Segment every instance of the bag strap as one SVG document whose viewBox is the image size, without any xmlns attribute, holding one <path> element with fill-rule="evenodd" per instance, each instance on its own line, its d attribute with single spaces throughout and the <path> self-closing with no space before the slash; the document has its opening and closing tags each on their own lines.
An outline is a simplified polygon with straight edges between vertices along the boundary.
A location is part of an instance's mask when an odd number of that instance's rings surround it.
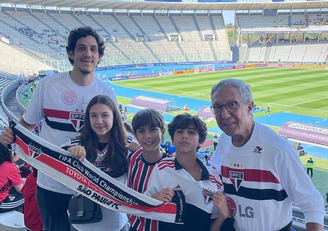
<svg viewBox="0 0 328 231">
<path fill-rule="evenodd" d="M 84 215 L 84 200 L 81 196 L 78 200 L 78 210 L 77 217 L 83 217 Z"/>
</svg>

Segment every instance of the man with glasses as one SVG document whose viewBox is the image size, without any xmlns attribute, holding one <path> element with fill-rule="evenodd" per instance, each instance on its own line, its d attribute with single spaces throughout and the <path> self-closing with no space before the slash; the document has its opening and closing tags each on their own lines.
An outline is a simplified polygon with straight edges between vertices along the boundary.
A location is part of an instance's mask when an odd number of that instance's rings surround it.
<svg viewBox="0 0 328 231">
<path fill-rule="evenodd" d="M 218 125 L 224 133 L 220 135 L 218 146 L 210 162 L 218 171 L 221 175 L 230 211 L 230 215 L 235 221 L 234 226 L 237 231 L 283 231 L 291 230 L 292 210 L 292 205 L 299 207 L 304 212 L 307 230 L 316 231 L 323 230 L 324 213 L 324 202 L 321 196 L 305 173 L 297 153 L 290 143 L 269 128 L 254 121 L 252 113 L 254 105 L 250 85 L 239 79 L 225 79 L 213 86 L 211 93 L 212 104 L 211 109 L 215 116 Z"/>
</svg>

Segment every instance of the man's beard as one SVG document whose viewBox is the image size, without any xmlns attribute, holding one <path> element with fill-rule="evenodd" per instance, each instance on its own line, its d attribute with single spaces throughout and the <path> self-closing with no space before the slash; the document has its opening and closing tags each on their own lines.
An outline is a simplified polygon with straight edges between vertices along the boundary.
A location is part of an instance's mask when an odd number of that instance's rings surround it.
<svg viewBox="0 0 328 231">
<path fill-rule="evenodd" d="M 89 74 L 93 71 L 82 69 L 80 68 L 80 72 L 83 74 Z"/>
</svg>

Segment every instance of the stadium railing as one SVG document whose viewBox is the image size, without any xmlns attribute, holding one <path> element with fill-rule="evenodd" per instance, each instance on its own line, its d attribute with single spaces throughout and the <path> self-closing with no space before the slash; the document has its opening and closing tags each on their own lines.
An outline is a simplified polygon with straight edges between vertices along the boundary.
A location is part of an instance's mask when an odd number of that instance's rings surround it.
<svg viewBox="0 0 328 231">
<path fill-rule="evenodd" d="M 293 206 L 293 214 L 292 216 L 293 228 L 297 230 L 298 231 L 306 231 L 306 228 L 305 219 L 304 215 L 300 209 L 300 208 Z M 328 230 L 328 216 L 327 213 L 324 219 L 324 225 L 323 230 Z"/>
</svg>

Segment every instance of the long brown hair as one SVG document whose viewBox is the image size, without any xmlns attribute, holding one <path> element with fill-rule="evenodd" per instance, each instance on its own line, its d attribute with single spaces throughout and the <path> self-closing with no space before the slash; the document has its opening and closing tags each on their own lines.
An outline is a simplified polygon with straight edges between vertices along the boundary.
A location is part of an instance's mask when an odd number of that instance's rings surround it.
<svg viewBox="0 0 328 231">
<path fill-rule="evenodd" d="M 118 110 L 117 106 L 111 98 L 105 95 L 98 95 L 92 98 L 87 107 L 85 116 L 84 125 L 81 134 L 81 145 L 85 147 L 86 153 L 86 159 L 92 163 L 96 160 L 97 156 L 98 137 L 96 133 L 92 130 L 90 122 L 90 108 L 96 104 L 103 104 L 107 106 L 112 110 L 113 114 L 113 125 L 110 131 L 109 137 L 110 135 L 109 146 L 107 152 L 102 163 L 107 166 L 110 166 L 111 170 L 111 174 L 121 173 L 127 171 L 127 149 L 125 148 L 127 137 L 127 133 L 124 127 L 119 110 Z"/>
</svg>

